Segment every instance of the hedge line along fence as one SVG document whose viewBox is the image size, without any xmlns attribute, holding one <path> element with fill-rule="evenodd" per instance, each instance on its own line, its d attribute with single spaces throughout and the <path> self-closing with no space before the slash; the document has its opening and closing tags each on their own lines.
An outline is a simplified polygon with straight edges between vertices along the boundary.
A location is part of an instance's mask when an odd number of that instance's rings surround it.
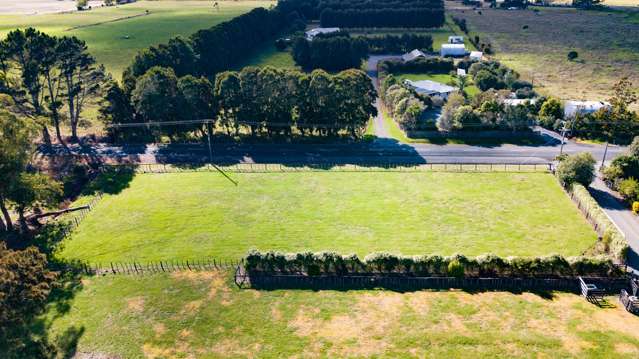
<svg viewBox="0 0 639 359">
<path fill-rule="evenodd" d="M 565 257 L 557 255 L 542 257 L 509 257 L 505 258 L 490 254 L 471 258 L 459 254 L 447 257 L 436 255 L 406 256 L 383 253 L 374 253 L 367 256 L 362 260 L 356 255 L 342 255 L 334 252 L 300 253 L 262 252 L 251 250 L 245 259 L 244 268 L 249 275 L 259 275 L 304 274 L 309 276 L 326 275 L 342 276 L 347 275 L 387 275 L 400 276 L 476 278 L 484 277 L 497 278 L 556 278 L 581 276 L 592 277 L 622 277 L 625 273 L 624 268 L 614 264 L 610 258 L 604 256 L 598 257 Z"/>
<path fill-rule="evenodd" d="M 570 196 L 587 218 L 593 225 L 602 238 L 601 254 L 605 254 L 620 262 L 624 262 L 629 250 L 629 245 L 624 235 L 611 220 L 585 187 L 580 184 L 574 184 L 567 190 Z"/>
<path fill-rule="evenodd" d="M 90 275 L 139 275 L 159 273 L 167 273 L 185 271 L 203 271 L 226 270 L 243 266 L 244 259 L 235 260 L 225 259 L 207 258 L 196 260 L 166 260 L 143 262 L 131 261 L 133 262 L 120 262 L 98 263 L 77 262 L 69 263 L 63 269 L 71 271 L 79 272 Z"/>
</svg>

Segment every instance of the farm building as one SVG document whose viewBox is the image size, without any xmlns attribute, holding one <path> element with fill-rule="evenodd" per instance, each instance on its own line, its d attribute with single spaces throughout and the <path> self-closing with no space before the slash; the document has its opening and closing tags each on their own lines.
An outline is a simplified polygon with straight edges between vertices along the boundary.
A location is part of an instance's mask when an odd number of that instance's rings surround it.
<svg viewBox="0 0 639 359">
<path fill-rule="evenodd" d="M 451 44 L 464 44 L 464 37 L 462 36 L 449 36 L 448 39 L 448 43 Z"/>
<path fill-rule="evenodd" d="M 465 56 L 466 54 L 465 44 L 442 44 L 440 51 L 440 55 L 443 57 L 448 56 Z"/>
<path fill-rule="evenodd" d="M 425 58 L 427 56 L 423 52 L 417 49 L 415 49 L 403 55 L 402 54 L 402 58 L 403 62 L 409 62 L 421 57 Z"/>
<path fill-rule="evenodd" d="M 457 76 L 464 77 L 467 75 L 466 70 L 464 69 L 457 69 Z"/>
<path fill-rule="evenodd" d="M 483 52 L 479 51 L 471 51 L 469 56 L 471 60 L 475 60 L 480 61 L 483 59 Z"/>
<path fill-rule="evenodd" d="M 328 28 L 324 28 L 318 27 L 320 28 L 315 28 L 305 32 L 305 36 L 308 41 L 312 41 L 317 35 L 322 34 L 328 34 L 338 32 L 340 31 L 340 28 L 334 27 Z"/>
<path fill-rule="evenodd" d="M 593 113 L 602 108 L 607 108 L 611 106 L 609 103 L 600 101 L 578 101 L 570 100 L 564 102 L 564 118 L 571 118 L 578 114 L 588 114 Z"/>
<path fill-rule="evenodd" d="M 409 80 L 405 80 L 404 83 L 406 86 L 412 89 L 419 94 L 431 96 L 438 96 L 447 99 L 450 94 L 458 90 L 458 88 L 450 86 L 437 82 L 429 80 L 413 81 Z"/>
</svg>

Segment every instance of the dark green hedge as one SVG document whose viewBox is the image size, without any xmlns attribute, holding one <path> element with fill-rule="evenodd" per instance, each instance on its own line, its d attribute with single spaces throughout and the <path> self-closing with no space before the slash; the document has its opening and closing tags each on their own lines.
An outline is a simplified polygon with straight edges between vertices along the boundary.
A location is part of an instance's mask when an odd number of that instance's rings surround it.
<svg viewBox="0 0 639 359">
<path fill-rule="evenodd" d="M 368 255 L 362 260 L 356 255 L 343 255 L 333 252 L 321 252 L 317 253 L 307 252 L 299 253 L 261 252 L 253 250 L 247 254 L 245 265 L 246 271 L 278 274 L 295 273 L 303 273 L 314 275 L 379 274 L 396 274 L 412 276 L 454 276 L 460 273 L 448 273 L 452 270 L 458 271 L 461 264 L 465 277 L 534 277 L 538 278 L 584 276 L 601 277 L 620 276 L 624 273 L 608 257 L 571 257 L 567 258 L 557 255 L 542 257 L 512 257 L 504 258 L 490 254 L 472 258 L 458 255 L 444 257 L 438 255 L 404 256 L 385 253 L 376 253 Z"/>
</svg>

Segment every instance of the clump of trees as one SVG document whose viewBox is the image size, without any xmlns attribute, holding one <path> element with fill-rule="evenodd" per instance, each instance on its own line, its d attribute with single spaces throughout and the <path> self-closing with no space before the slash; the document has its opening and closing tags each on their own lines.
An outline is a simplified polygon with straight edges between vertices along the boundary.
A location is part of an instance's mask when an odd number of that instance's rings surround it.
<svg viewBox="0 0 639 359">
<path fill-rule="evenodd" d="M 229 71 L 218 74 L 215 83 L 211 84 L 205 79 L 191 76 L 179 77 L 170 69 L 154 67 L 138 79 L 129 101 L 123 90 L 113 84 L 101 109 L 101 118 L 108 123 L 124 124 L 134 122 L 165 122 L 151 133 L 143 127 L 113 129 L 112 134 L 117 137 L 166 135 L 173 139 L 205 133 L 206 129 L 200 119 L 211 119 L 215 126 L 230 135 L 238 135 L 243 128 L 254 136 L 289 135 L 295 130 L 306 136 L 318 135 L 326 136 L 346 133 L 355 137 L 360 135 L 371 115 L 375 115 L 375 91 L 369 77 L 361 70 L 348 70 L 332 75 L 322 70 L 316 70 L 309 74 L 287 69 L 247 67 L 239 71 Z"/>
<path fill-rule="evenodd" d="M 519 79 L 519 74 L 511 69 L 503 65 L 497 61 L 485 61 L 473 63 L 469 69 L 469 73 L 473 78 L 474 83 L 480 90 L 485 91 L 489 89 L 501 90 L 502 89 L 509 89 L 515 92 L 518 98 L 531 98 L 536 97 L 536 93 L 532 90 L 533 86 L 531 83 Z"/>
<path fill-rule="evenodd" d="M 0 93 L 10 96 L 11 102 L 4 105 L 12 112 L 35 121 L 40 125 L 42 137 L 47 145 L 51 144 L 49 126 L 53 126 L 58 141 L 66 147 L 61 130 L 61 125 L 66 122 L 70 126 L 73 140 L 78 141 L 78 127 L 80 123 L 82 110 L 101 95 L 103 87 L 108 78 L 102 66 L 98 66 L 95 60 L 89 53 L 85 43 L 74 37 L 53 37 L 32 28 L 24 30 L 13 30 L 0 43 Z"/>
<path fill-rule="evenodd" d="M 595 167 L 596 161 L 591 153 L 580 153 L 578 154 L 572 155 L 561 158 L 556 170 L 556 175 L 560 183 L 567 188 L 576 183 L 580 184 L 586 187 L 590 185 L 595 177 Z"/>
<path fill-rule="evenodd" d="M 639 182 L 636 180 L 639 179 L 639 136 L 634 138 L 625 153 L 616 157 L 612 162 L 603 172 L 606 183 L 612 188 L 618 191 L 629 204 L 639 201 Z"/>
<path fill-rule="evenodd" d="M 418 128 L 425 130 L 432 130 L 436 129 L 434 120 L 428 122 L 420 120 L 427 107 L 423 100 L 419 98 L 412 92 L 403 86 L 392 76 L 387 76 L 383 81 L 380 88 L 382 93 L 382 99 L 390 114 L 403 130 L 413 130 Z"/>
<path fill-rule="evenodd" d="M 351 37 L 345 33 L 338 33 L 335 35 L 318 35 L 311 42 L 302 37 L 297 38 L 293 43 L 292 54 L 296 64 L 307 70 L 319 68 L 331 71 L 339 71 L 351 68 L 359 68 L 362 62 L 368 55 L 368 43 L 363 37 Z"/>
<path fill-rule="evenodd" d="M 448 73 L 454 70 L 455 66 L 453 60 L 449 58 L 441 58 L 437 57 L 427 58 L 420 57 L 412 61 L 406 62 L 399 60 L 386 60 L 378 62 L 378 70 L 381 77 L 388 75 L 386 74 L 405 73 Z"/>
<path fill-rule="evenodd" d="M 321 12 L 320 21 L 322 27 L 349 27 L 353 28 L 376 27 L 422 28 L 433 28 L 443 26 L 445 20 L 444 9 L 410 8 L 406 8 L 366 9 L 350 9 L 336 10 L 328 8 Z"/>
<path fill-rule="evenodd" d="M 417 49 L 424 52 L 429 52 L 433 50 L 433 38 L 429 35 L 409 33 L 405 33 L 400 36 L 387 34 L 380 36 L 373 36 L 363 38 L 367 41 L 370 53 L 377 54 L 400 53 L 405 53 Z"/>
</svg>

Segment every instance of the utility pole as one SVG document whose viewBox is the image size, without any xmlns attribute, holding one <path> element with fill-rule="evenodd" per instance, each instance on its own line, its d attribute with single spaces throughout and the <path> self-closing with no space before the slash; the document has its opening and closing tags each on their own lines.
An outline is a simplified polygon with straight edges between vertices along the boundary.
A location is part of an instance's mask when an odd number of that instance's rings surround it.
<svg viewBox="0 0 639 359">
<path fill-rule="evenodd" d="M 560 151 L 559 155 L 561 156 L 563 154 L 563 150 L 565 139 L 565 137 L 567 129 L 566 125 L 566 121 L 562 121 L 562 135 Z"/>
<path fill-rule="evenodd" d="M 604 152 L 602 162 L 600 167 L 600 171 L 603 170 L 607 154 L 609 144 L 608 140 L 606 143 Z"/>
<path fill-rule="evenodd" d="M 209 153 L 209 161 L 212 165 L 213 161 L 212 151 L 211 140 L 211 134 L 212 128 L 211 130 L 212 125 L 213 124 L 209 121 L 206 122 L 207 132 L 208 149 Z"/>
</svg>

